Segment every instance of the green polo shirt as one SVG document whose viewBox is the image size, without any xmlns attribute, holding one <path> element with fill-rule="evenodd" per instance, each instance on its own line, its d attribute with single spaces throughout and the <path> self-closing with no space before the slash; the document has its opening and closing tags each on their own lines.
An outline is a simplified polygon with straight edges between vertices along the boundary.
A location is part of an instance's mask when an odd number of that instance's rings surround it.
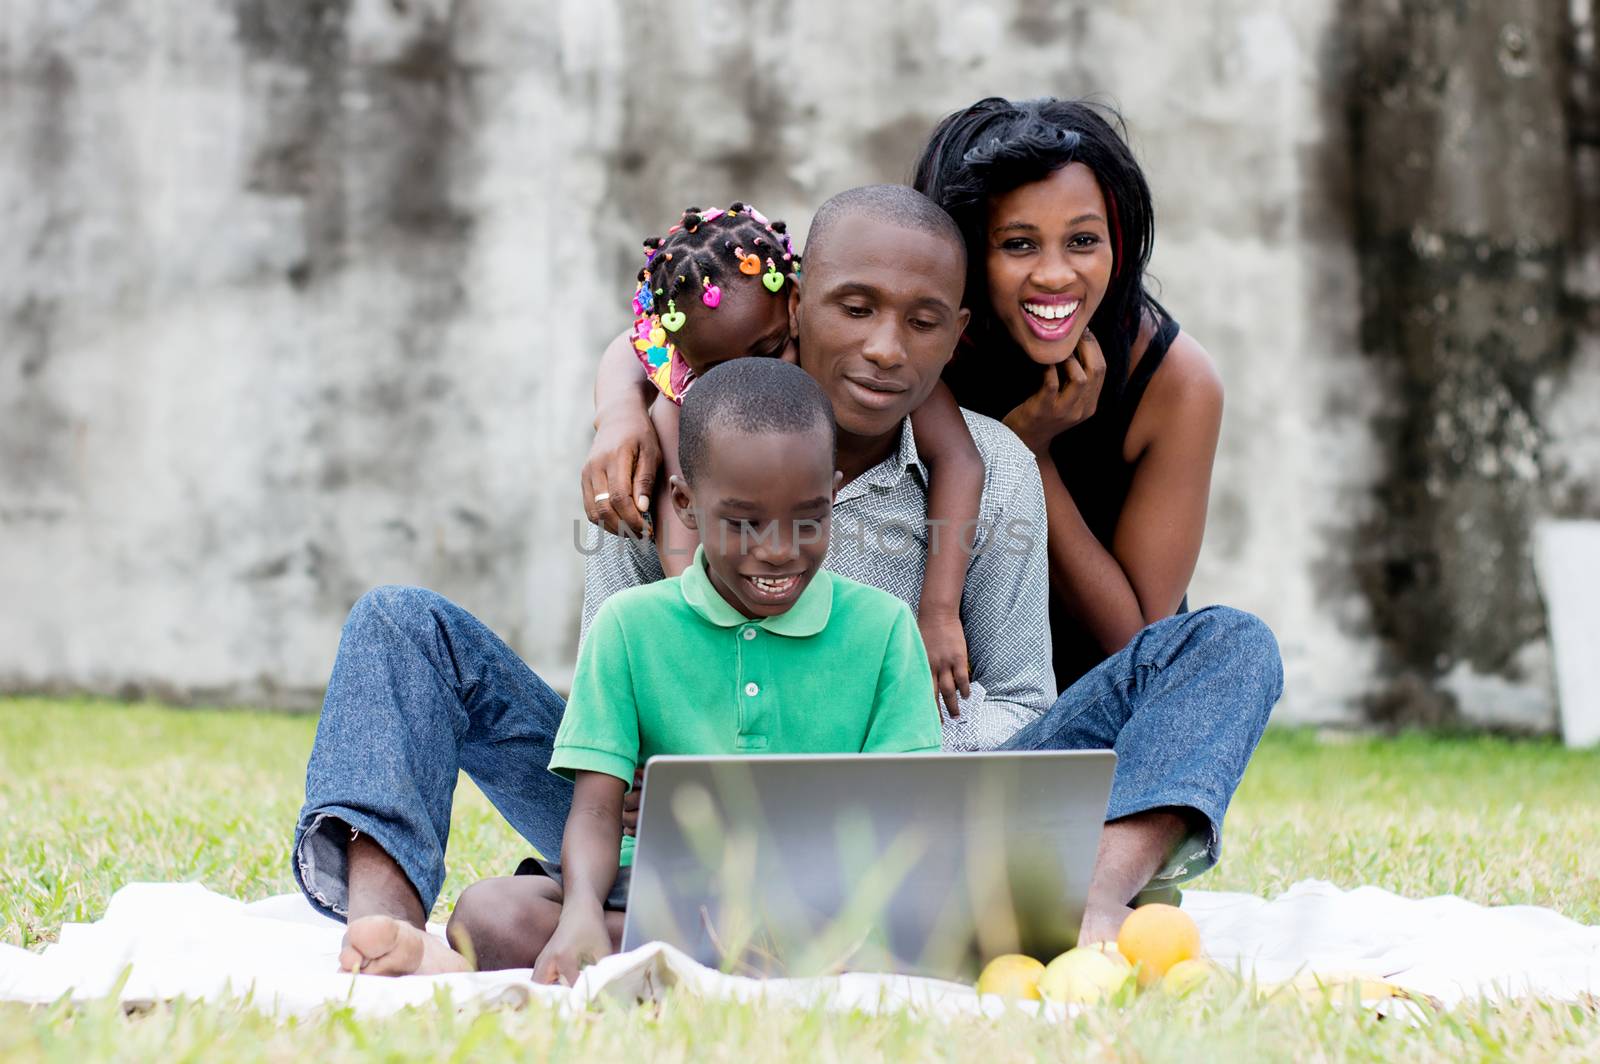
<svg viewBox="0 0 1600 1064">
<path fill-rule="evenodd" d="M 939 751 L 941 734 L 928 660 L 911 609 L 894 595 L 821 570 L 788 612 L 761 620 L 749 620 L 724 600 L 705 573 L 702 549 L 682 576 L 627 590 L 609 598 L 594 618 L 578 660 L 570 698 L 556 737 L 549 769 L 570 779 L 578 770 L 604 772 L 631 783 L 637 766 L 656 754 L 765 754 Z M 633 838 L 623 837 L 620 864 L 631 865 Z"/>
</svg>

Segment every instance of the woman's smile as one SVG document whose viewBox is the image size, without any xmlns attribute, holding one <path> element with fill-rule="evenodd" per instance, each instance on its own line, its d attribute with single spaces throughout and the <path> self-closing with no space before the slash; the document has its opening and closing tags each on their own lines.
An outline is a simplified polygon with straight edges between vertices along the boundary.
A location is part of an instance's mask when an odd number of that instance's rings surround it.
<svg viewBox="0 0 1600 1064">
<path fill-rule="evenodd" d="M 1032 296 L 1022 302 L 1023 318 L 1038 338 L 1047 342 L 1063 339 L 1071 334 L 1079 318 L 1078 312 L 1082 302 L 1077 296 Z"/>
</svg>

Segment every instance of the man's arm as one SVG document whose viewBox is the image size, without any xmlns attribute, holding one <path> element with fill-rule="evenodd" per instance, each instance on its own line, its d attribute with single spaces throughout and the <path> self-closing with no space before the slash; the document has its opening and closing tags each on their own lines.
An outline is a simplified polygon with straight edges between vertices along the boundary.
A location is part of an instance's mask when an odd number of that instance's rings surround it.
<svg viewBox="0 0 1600 1064">
<path fill-rule="evenodd" d="M 664 577 L 654 543 L 631 536 L 619 537 L 594 527 L 584 526 L 577 529 L 577 547 L 584 555 L 584 591 L 579 638 L 580 653 L 587 640 L 590 629 L 602 605 L 614 594 L 633 587 L 655 582 Z"/>
<path fill-rule="evenodd" d="M 996 427 L 983 433 L 989 494 L 1004 493 L 997 506 L 984 508 L 988 527 L 984 528 L 969 572 L 961 611 L 972 664 L 972 698 L 962 700 L 960 717 L 944 722 L 945 747 L 961 750 L 992 749 L 1044 712 L 1056 698 L 1049 637 L 1045 507 L 1039 471 L 1029 451 L 1008 431 Z"/>
<path fill-rule="evenodd" d="M 563 837 L 561 861 L 563 895 L 560 919 L 554 932 L 534 964 L 534 982 L 575 984 L 580 969 L 611 953 L 611 939 L 605 923 L 605 902 L 618 874 L 622 805 L 628 782 L 602 772 L 577 771 L 572 804 Z"/>
</svg>

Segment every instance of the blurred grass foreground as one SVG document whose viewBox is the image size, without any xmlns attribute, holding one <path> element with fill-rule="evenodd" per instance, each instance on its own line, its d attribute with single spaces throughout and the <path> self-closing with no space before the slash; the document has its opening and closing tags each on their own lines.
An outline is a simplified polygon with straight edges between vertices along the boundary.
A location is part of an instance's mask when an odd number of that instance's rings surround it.
<svg viewBox="0 0 1600 1064">
<path fill-rule="evenodd" d="M 581 1024 L 537 1006 L 518 1014 L 459 1015 L 446 1005 L 381 1021 L 359 1020 L 341 1010 L 283 1027 L 229 1006 L 181 1004 L 134 1018 L 113 1007 L 30 1009 L 0 1005 L 0 1057 L 7 1059 L 96 1059 L 125 1056 L 282 1059 L 317 1039 L 319 1060 L 372 1054 L 402 1060 L 514 1052 L 559 1057 L 628 1053 L 678 1059 L 969 1058 L 994 1051 L 1013 1057 L 1189 1058 L 1199 1044 L 1272 1056 L 1386 1058 L 1475 1058 L 1512 1044 L 1546 1059 L 1600 1055 L 1600 1025 L 1588 1008 L 1527 1003 L 1498 1008 L 1470 1004 L 1417 1029 L 1334 1005 L 1252 1006 L 1218 999 L 1179 1005 L 1152 999 L 1125 1013 L 1089 1014 L 1062 1029 L 1034 1023 L 847 1016 L 690 1001 L 603 1011 Z M 128 882 L 190 880 L 246 901 L 293 890 L 286 853 L 315 724 L 314 718 L 22 697 L 0 703 L 0 941 L 36 949 L 55 939 L 63 922 L 98 919 L 114 891 Z M 1194 887 L 1274 895 L 1302 878 L 1326 879 L 1344 888 L 1370 883 L 1414 898 L 1450 892 L 1484 904 L 1540 904 L 1587 923 L 1600 921 L 1599 752 L 1565 750 L 1551 742 L 1408 736 L 1385 740 L 1274 729 L 1252 764 L 1230 812 L 1224 860 Z M 435 918 L 476 878 L 509 872 L 528 849 L 468 781 L 462 780 L 449 847 L 449 878 Z"/>
</svg>

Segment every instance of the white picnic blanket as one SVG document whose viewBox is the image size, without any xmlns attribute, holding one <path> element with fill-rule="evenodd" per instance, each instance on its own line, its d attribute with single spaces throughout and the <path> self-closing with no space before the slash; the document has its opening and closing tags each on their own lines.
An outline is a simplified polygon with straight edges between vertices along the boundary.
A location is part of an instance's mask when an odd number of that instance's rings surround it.
<svg viewBox="0 0 1600 1064">
<path fill-rule="evenodd" d="M 972 1014 L 1006 1007 L 964 985 L 920 978 L 863 973 L 808 980 L 757 980 L 721 974 L 660 943 L 614 956 L 586 970 L 573 989 L 534 985 L 527 970 L 394 979 L 336 972 L 342 926 L 317 914 L 296 894 L 245 904 L 189 883 L 140 883 L 119 889 L 101 921 L 63 926 L 59 941 L 38 953 L 0 944 L 0 1000 L 45 1003 L 67 996 L 94 1000 L 114 993 L 129 1004 L 183 997 L 208 1000 L 247 999 L 251 1006 L 277 1015 L 302 1014 L 331 1003 L 346 1003 L 361 1014 L 381 1014 L 432 1002 L 442 986 L 458 1004 L 539 997 L 578 1010 L 599 998 L 654 999 L 670 988 L 702 995 L 868 1010 L 895 1008 Z M 1411 900 L 1370 886 L 1347 891 L 1319 881 L 1303 881 L 1272 900 L 1237 893 L 1186 892 L 1183 906 L 1197 921 L 1207 953 L 1219 963 L 1268 982 L 1304 973 L 1380 977 L 1451 1004 L 1468 997 L 1508 998 L 1531 995 L 1567 1001 L 1600 990 L 1600 928 L 1581 925 L 1549 910 L 1526 906 L 1485 907 L 1451 896 Z"/>
</svg>

